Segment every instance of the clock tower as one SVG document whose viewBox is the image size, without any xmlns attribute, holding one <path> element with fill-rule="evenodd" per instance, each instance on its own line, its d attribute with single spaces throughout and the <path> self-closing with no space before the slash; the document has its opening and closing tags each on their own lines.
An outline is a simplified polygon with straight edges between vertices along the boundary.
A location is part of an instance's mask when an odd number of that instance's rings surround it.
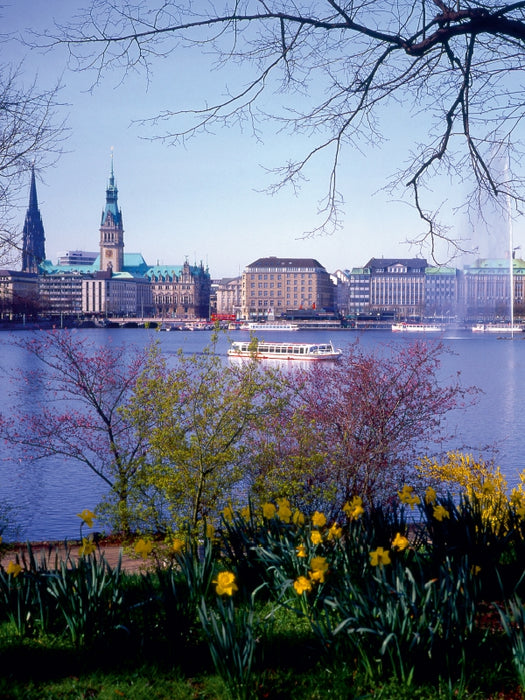
<svg viewBox="0 0 525 700">
<path fill-rule="evenodd" d="M 123 270 L 124 254 L 124 247 L 122 214 L 118 207 L 118 190 L 116 186 L 113 168 L 113 153 L 111 159 L 111 169 L 110 176 L 106 192 L 106 204 L 102 214 L 100 230 L 100 270 L 115 272 L 119 272 Z"/>
</svg>

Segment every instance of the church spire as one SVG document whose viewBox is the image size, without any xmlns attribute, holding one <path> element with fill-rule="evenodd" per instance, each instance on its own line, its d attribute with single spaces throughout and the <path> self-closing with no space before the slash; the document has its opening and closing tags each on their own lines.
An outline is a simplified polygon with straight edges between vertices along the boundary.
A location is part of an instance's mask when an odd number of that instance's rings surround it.
<svg viewBox="0 0 525 700">
<path fill-rule="evenodd" d="M 105 271 L 120 272 L 123 268 L 124 247 L 122 213 L 118 206 L 118 191 L 115 181 L 113 161 L 113 150 L 111 156 L 111 162 L 110 175 L 106 192 L 106 200 L 105 207 L 102 213 L 100 232 L 100 269 Z"/>
<path fill-rule="evenodd" d="M 38 273 L 39 266 L 45 259 L 45 240 L 44 229 L 38 205 L 34 165 L 32 169 L 30 189 L 29 204 L 26 215 L 23 231 L 22 271 Z"/>
</svg>

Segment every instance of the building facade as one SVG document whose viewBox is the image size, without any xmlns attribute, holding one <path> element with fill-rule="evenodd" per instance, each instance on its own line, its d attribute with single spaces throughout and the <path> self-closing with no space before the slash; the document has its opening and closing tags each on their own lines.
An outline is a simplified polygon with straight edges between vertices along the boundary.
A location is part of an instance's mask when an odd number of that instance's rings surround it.
<svg viewBox="0 0 525 700">
<path fill-rule="evenodd" d="M 31 272 L 4 270 L 0 270 L 0 319 L 7 319 L 18 318 L 22 316 L 35 316 L 39 314 L 41 308 L 39 292 L 39 279 L 36 273 Z"/>
<path fill-rule="evenodd" d="M 198 266 L 190 266 L 186 260 L 182 266 L 171 265 L 150 267 L 146 274 L 151 286 L 152 299 L 154 315 L 160 318 L 176 318 L 185 319 L 208 318 L 210 309 L 211 279 L 209 274 L 202 264 Z"/>
<path fill-rule="evenodd" d="M 215 304 L 214 313 L 219 317 L 233 317 L 240 318 L 242 311 L 242 276 L 233 278 L 229 278 L 217 281 L 214 285 L 215 299 Z"/>
<path fill-rule="evenodd" d="M 242 317 L 246 319 L 270 319 L 282 317 L 294 311 L 305 310 L 316 312 L 328 311 L 333 312 L 335 287 L 328 272 L 317 260 L 308 258 L 285 258 L 269 257 L 259 259 L 247 266 L 242 277 Z"/>
</svg>

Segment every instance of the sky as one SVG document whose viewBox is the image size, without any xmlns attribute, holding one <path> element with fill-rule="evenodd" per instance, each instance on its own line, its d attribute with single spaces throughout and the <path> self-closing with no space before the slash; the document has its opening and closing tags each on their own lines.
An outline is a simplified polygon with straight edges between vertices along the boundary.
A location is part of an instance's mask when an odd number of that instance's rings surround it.
<svg viewBox="0 0 525 700">
<path fill-rule="evenodd" d="M 204 263 L 214 279 L 237 276 L 256 259 L 266 256 L 316 258 L 329 272 L 363 266 L 371 257 L 419 257 L 421 251 L 405 242 L 419 235 L 425 226 L 407 202 L 382 190 L 397 163 L 405 159 L 413 123 L 399 110 L 382 115 L 386 133 L 392 136 L 383 146 L 362 151 L 346 147 L 343 153 L 338 185 L 344 197 L 343 227 L 331 235 L 303 236 L 322 222 L 317 210 L 328 186 L 330 159 L 321 156 L 308 173 L 309 177 L 298 194 L 287 188 L 272 196 L 263 191 L 276 180 L 268 172 L 315 143 L 309 135 L 282 135 L 271 124 L 264 124 L 260 140 L 232 125 L 191 140 L 184 146 L 170 146 L 151 138 L 156 133 L 151 124 L 141 125 L 135 123 L 170 109 L 200 106 L 211 96 L 225 93 L 228 83 L 245 79 L 241 67 L 236 75 L 211 71 L 207 57 L 183 50 L 156 64 L 149 85 L 142 75 L 107 74 L 91 91 L 94 76 L 67 70 L 65 50 L 41 53 L 10 42 L 1 47 L 3 64 L 24 60 L 23 69 L 29 83 L 37 73 L 39 85 L 50 87 L 60 78 L 63 86 L 60 97 L 69 130 L 63 153 L 54 165 L 37 174 L 37 193 L 46 236 L 46 257 L 55 263 L 59 253 L 66 250 L 98 251 L 100 217 L 105 204 L 105 194 L 112 157 L 124 225 L 125 252 L 142 254 L 148 264 Z M 79 0 L 7 0 L 0 9 L 1 31 L 23 33 L 28 29 L 41 30 L 56 20 L 66 22 L 83 3 Z M 455 237 L 467 238 L 472 235 L 463 217 L 450 215 L 446 221 Z M 514 225 L 515 242 L 525 238 L 523 223 Z M 29 194 L 29 178 L 26 201 L 21 203 L 18 218 L 22 227 Z M 479 237 L 475 242 L 482 256 L 491 252 Z M 448 260 L 449 250 L 439 252 L 443 262 Z M 277 103 L 284 98 L 277 94 L 269 98 Z"/>
</svg>

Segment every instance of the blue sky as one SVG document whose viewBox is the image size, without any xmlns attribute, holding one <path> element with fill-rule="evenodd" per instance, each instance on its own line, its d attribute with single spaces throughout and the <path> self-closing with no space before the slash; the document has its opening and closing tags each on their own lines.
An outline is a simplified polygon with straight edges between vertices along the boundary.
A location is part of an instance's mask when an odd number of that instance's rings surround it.
<svg viewBox="0 0 525 700">
<path fill-rule="evenodd" d="M 326 191 L 329 172 L 328 158 L 320 158 L 307 174 L 309 178 L 297 196 L 287 188 L 272 196 L 261 191 L 274 181 L 265 169 L 279 166 L 314 142 L 303 136 L 292 137 L 276 133 L 275 126 L 264 125 L 261 142 L 232 126 L 191 140 L 186 146 L 171 147 L 149 139 L 155 133 L 152 127 L 133 125 L 134 121 L 150 117 L 164 110 L 200 105 L 211 95 L 222 94 L 229 82 L 243 79 L 242 72 L 235 75 L 211 72 L 208 60 L 193 51 L 175 54 L 156 65 L 149 86 L 141 75 L 131 75 L 122 83 L 120 74 L 110 73 L 90 92 L 93 76 L 68 71 L 65 52 L 57 51 L 42 55 L 34 51 L 26 56 L 23 48 L 11 43 L 2 46 L 2 63 L 23 59 L 28 83 L 37 70 L 40 85 L 50 87 L 60 75 L 64 86 L 60 96 L 70 132 L 58 163 L 38 175 L 37 189 L 46 235 L 46 256 L 55 262 L 58 253 L 68 249 L 97 250 L 101 215 L 113 148 L 115 173 L 124 223 L 126 252 L 141 252 L 148 263 L 180 264 L 186 259 L 207 265 L 213 278 L 239 275 L 245 266 L 262 256 L 314 257 L 330 271 L 364 265 L 370 257 L 414 257 L 420 252 L 404 242 L 422 232 L 423 224 L 408 203 L 381 190 L 397 164 L 406 157 L 415 126 L 400 110 L 382 114 L 382 124 L 389 139 L 383 146 L 363 152 L 346 147 L 338 183 L 344 197 L 344 227 L 332 235 L 303 239 L 302 234 L 319 224 L 318 204 Z M 65 22 L 82 3 L 75 0 L 12 0 L 0 10 L 3 32 L 42 29 L 57 19 Z M 451 235 L 465 238 L 472 235 L 463 217 L 444 207 L 445 220 L 451 227 Z M 520 221 L 513 228 L 518 245 L 523 232 Z M 22 227 L 27 201 L 21 203 L 19 219 Z M 452 191 L 461 200 L 461 185 Z M 434 202 L 446 196 L 436 192 Z M 273 96 L 276 105 L 282 96 Z M 444 261 L 448 252 L 440 251 Z M 480 241 L 480 253 L 486 254 Z"/>
</svg>

